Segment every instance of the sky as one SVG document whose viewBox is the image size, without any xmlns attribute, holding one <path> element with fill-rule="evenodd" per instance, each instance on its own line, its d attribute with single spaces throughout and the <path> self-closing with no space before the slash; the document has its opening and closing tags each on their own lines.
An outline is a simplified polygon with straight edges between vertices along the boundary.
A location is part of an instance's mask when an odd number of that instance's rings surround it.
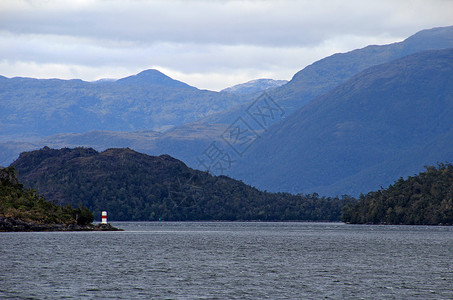
<svg viewBox="0 0 453 300">
<path fill-rule="evenodd" d="M 61 78 L 66 79 L 77 78 L 90 81 L 106 78 L 120 78 L 136 74 L 145 69 L 154 68 L 173 78 L 202 89 L 217 90 L 258 78 L 286 79 L 290 80 L 295 73 L 315 61 L 338 52 L 345 52 L 372 44 L 386 44 L 400 41 L 421 30 L 436 27 L 453 25 L 453 0 L 320 0 L 316 1 L 294 0 L 262 0 L 238 1 L 216 0 L 166 0 L 162 1 L 130 0 L 0 0 L 0 75 L 8 77 Z"/>
</svg>

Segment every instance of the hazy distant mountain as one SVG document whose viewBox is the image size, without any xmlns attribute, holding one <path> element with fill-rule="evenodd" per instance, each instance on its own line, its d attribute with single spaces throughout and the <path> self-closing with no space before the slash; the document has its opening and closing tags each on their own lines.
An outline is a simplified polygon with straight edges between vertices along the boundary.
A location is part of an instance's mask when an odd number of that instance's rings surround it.
<svg viewBox="0 0 453 300">
<path fill-rule="evenodd" d="M 117 80 L 118 79 L 108 78 L 102 78 L 95 81 L 91 81 L 94 83 L 100 83 L 113 82 Z"/>
<path fill-rule="evenodd" d="M 0 168 L 5 167 L 12 163 L 12 162 L 18 158 L 19 154 L 25 151 L 29 151 L 41 148 L 42 147 L 37 144 L 30 142 L 11 141 L 7 142 L 0 142 Z"/>
<path fill-rule="evenodd" d="M 157 70 L 151 69 L 140 72 L 135 75 L 130 76 L 114 81 L 118 84 L 130 85 L 130 84 L 142 86 L 146 86 L 151 84 L 154 85 L 167 86 L 165 87 L 187 88 L 197 90 L 196 88 L 191 86 L 187 84 L 173 79 L 169 77 Z"/>
<path fill-rule="evenodd" d="M 413 175 L 427 165 L 434 164 L 438 161 L 453 161 L 453 48 L 419 53 L 367 69 L 343 84 L 314 100 L 263 134 L 249 150 L 233 172 L 233 176 L 262 189 L 273 191 L 308 192 L 317 192 L 323 194 L 356 194 L 378 189 L 381 185 L 386 186 L 401 176 Z"/>
<path fill-rule="evenodd" d="M 227 109 L 245 101 L 241 96 L 202 90 L 172 79 L 156 70 L 147 70 L 136 75 L 113 81 L 87 82 L 80 80 L 67 80 L 51 79 L 41 80 L 29 78 L 0 78 L 0 141 L 15 140 L 32 140 L 55 134 L 68 132 L 79 133 L 95 130 L 126 131 L 149 130 L 159 130 L 189 123 L 213 113 Z"/>
<path fill-rule="evenodd" d="M 322 95 L 340 84 L 345 82 L 356 74 L 372 66 L 392 61 L 392 60 L 422 51 L 453 48 L 453 26 L 423 30 L 400 42 L 381 46 L 373 45 L 345 53 L 338 53 L 315 62 L 296 73 L 288 83 L 278 88 L 269 91 L 268 95 L 282 107 L 286 116 L 303 106 L 316 97 Z M 202 120 L 206 123 L 230 123 L 240 116 L 244 116 L 244 112 L 252 102 L 236 107 L 229 111 L 217 113 Z M 249 121 L 250 126 L 256 126 L 252 119 Z"/>
<path fill-rule="evenodd" d="M 146 110 L 144 104 L 133 113 L 126 113 L 128 107 L 134 106 L 134 102 L 130 103 L 111 91 L 112 97 L 105 105 L 106 109 L 100 110 L 95 107 L 91 118 L 78 126 L 77 130 L 69 130 L 57 122 L 46 121 L 45 125 L 59 124 L 62 130 L 52 130 L 52 135 L 56 131 L 62 133 L 61 137 L 56 136 L 39 139 L 34 139 L 32 143 L 0 143 L 0 165 L 8 165 L 23 151 L 50 145 L 54 147 L 79 146 L 73 142 L 79 141 L 81 145 L 94 147 L 98 150 L 103 150 L 109 147 L 123 147 L 128 146 L 149 154 L 156 155 L 167 153 L 183 161 L 192 167 L 199 167 L 198 159 L 208 148 L 212 142 L 221 143 L 228 149 L 222 136 L 227 128 L 240 118 L 249 126 L 261 132 L 267 130 L 271 123 L 280 121 L 316 97 L 328 91 L 351 78 L 355 74 L 371 66 L 389 61 L 421 50 L 453 47 L 453 26 L 420 31 L 402 42 L 381 46 L 370 46 L 346 53 L 336 54 L 316 62 L 297 73 L 290 82 L 266 93 L 283 109 L 284 114 L 277 114 L 275 118 L 269 119 L 264 129 L 247 113 L 247 109 L 256 102 L 249 102 L 243 105 L 237 104 L 246 102 L 249 96 L 228 94 L 232 98 L 223 106 L 227 109 L 225 113 L 219 105 L 211 110 L 223 112 L 215 113 L 195 123 L 185 122 L 195 116 L 194 109 L 198 109 L 198 105 L 187 105 L 186 110 L 180 108 L 184 103 L 179 103 L 175 96 L 172 105 L 166 106 L 161 103 L 153 96 L 156 101 L 152 104 L 164 108 L 162 112 L 155 113 L 156 108 L 149 114 L 155 117 L 145 118 L 141 123 L 150 124 L 147 128 L 139 127 L 116 126 L 114 121 L 110 127 L 104 126 L 107 122 L 100 123 L 96 117 L 95 111 L 107 112 L 107 116 L 124 115 L 140 120 Z M 150 138 L 146 130 L 155 129 L 152 125 L 157 122 L 163 124 L 160 119 L 167 114 L 177 116 L 172 111 L 176 105 L 176 111 L 187 111 L 187 115 L 182 116 L 180 121 L 187 124 L 176 127 L 171 134 Z M 108 108 L 113 104 L 117 105 L 126 102 L 124 111 L 112 113 Z M 94 84 L 109 90 L 112 83 L 102 82 Z M 18 133 L 9 135 L 11 140 L 23 140 Z M 9 118 L 17 118 L 21 111 L 17 109 L 12 115 L 4 114 Z M 130 94 L 135 95 L 142 88 L 130 87 Z M 182 83 L 181 88 L 185 96 L 192 88 L 184 88 Z M 0 76 L 0 88 L 5 80 L 11 80 Z M 121 126 L 125 122 L 117 117 L 117 123 Z M 0 132 L 3 127 L 4 119 L 0 119 Z M 96 134 L 86 133 L 95 129 L 99 129 Z M 67 85 L 76 83 L 72 81 L 64 81 Z M 229 111 L 226 107 L 236 107 Z M 217 94 L 208 91 L 207 95 Z M 147 99 L 144 95 L 138 99 Z M 121 131 L 116 134 L 110 131 Z M 133 134 L 125 133 L 134 130 Z M 77 135 L 66 134 L 72 132 Z M 439 138 L 439 142 L 446 142 Z M 196 90 L 190 93 L 197 94 Z M 4 112 L 0 110 L 0 115 Z"/>
<path fill-rule="evenodd" d="M 227 127 L 221 124 L 213 124 L 209 126 L 205 124 L 192 123 L 173 128 L 164 133 L 153 131 L 120 132 L 116 131 L 91 131 L 83 133 L 64 133 L 50 136 L 43 139 L 30 142 L 0 142 L 0 166 L 6 166 L 18 158 L 20 153 L 48 146 L 53 148 L 74 147 L 90 147 L 100 151 L 110 148 L 123 148 L 128 147 L 150 155 L 156 155 L 169 154 L 176 158 L 183 158 L 193 166 L 197 168 L 197 158 L 214 140 L 218 143 L 222 142 L 220 135 Z"/>
<path fill-rule="evenodd" d="M 252 80 L 245 83 L 239 84 L 222 90 L 221 92 L 224 92 L 236 94 L 250 94 L 260 92 L 271 89 L 277 88 L 289 82 L 286 80 L 261 79 L 255 79 L 257 80 Z"/>
</svg>

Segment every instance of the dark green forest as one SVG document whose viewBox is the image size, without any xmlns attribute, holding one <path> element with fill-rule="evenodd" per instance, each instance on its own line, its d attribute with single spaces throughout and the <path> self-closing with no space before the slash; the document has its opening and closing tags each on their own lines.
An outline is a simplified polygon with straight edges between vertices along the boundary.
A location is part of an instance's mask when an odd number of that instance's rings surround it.
<svg viewBox="0 0 453 300">
<path fill-rule="evenodd" d="M 317 194 L 303 195 L 294 195 L 286 193 L 271 193 L 260 191 L 239 181 L 223 176 L 213 176 L 209 173 L 195 170 L 188 167 L 182 162 L 167 155 L 156 157 L 139 153 L 129 149 L 109 149 L 100 153 L 90 148 L 80 148 L 55 150 L 46 147 L 40 150 L 22 153 L 12 165 L 18 170 L 20 178 L 26 186 L 36 189 L 45 197 L 62 205 L 85 206 L 98 216 L 102 210 L 108 210 L 110 220 L 152 221 L 157 220 L 251 220 L 274 221 L 302 220 L 319 221 L 340 221 L 341 207 L 355 200 L 346 196 L 339 198 L 321 197 Z"/>
<path fill-rule="evenodd" d="M 349 196 L 335 197 L 322 197 L 316 194 L 267 193 L 225 176 L 214 176 L 208 173 L 191 169 L 180 161 L 167 155 L 156 157 L 139 153 L 129 149 L 109 149 L 100 153 L 90 148 L 65 148 L 57 150 L 46 147 L 40 150 L 22 153 L 19 159 L 9 168 L 1 169 L 0 216 L 15 218 L 44 223 L 88 223 L 93 221 L 93 211 L 98 217 L 103 209 L 108 211 L 110 220 L 152 221 L 157 220 L 181 221 L 196 220 L 247 220 L 280 221 L 300 220 L 311 221 L 337 221 L 341 220 L 348 223 L 369 224 L 453 225 L 453 164 L 445 164 L 426 167 L 426 171 L 406 179 L 401 178 L 387 188 L 361 195 L 358 201 Z M 14 167 L 18 172 L 27 189 L 16 179 Z"/>
<path fill-rule="evenodd" d="M 361 224 L 397 224 L 420 225 L 453 225 L 453 164 L 448 164 L 440 163 L 436 166 L 428 166 L 425 171 L 415 176 L 405 179 L 401 178 L 388 188 L 377 191 L 369 192 L 368 194 L 360 196 L 359 202 L 347 204 L 343 210 L 342 221 L 350 223 Z"/>
<path fill-rule="evenodd" d="M 0 217 L 18 219 L 27 222 L 32 222 L 40 224 L 74 224 L 85 225 L 93 223 L 93 215 L 86 207 L 81 207 L 74 209 L 71 205 L 61 206 L 47 201 L 33 190 L 24 188 L 24 185 L 19 182 L 16 177 L 14 167 L 0 168 Z"/>
</svg>

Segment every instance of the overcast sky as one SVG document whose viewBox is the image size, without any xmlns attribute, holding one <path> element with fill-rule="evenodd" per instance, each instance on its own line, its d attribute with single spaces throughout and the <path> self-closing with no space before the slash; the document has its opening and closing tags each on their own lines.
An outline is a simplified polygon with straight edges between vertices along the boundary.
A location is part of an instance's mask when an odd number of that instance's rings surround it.
<svg viewBox="0 0 453 300">
<path fill-rule="evenodd" d="M 453 25 L 453 0 L 376 0 L 276 1 L 173 0 L 157 1 L 135 0 L 0 0 L 0 75 L 8 77 L 21 76 L 43 78 L 79 78 L 85 80 L 94 80 L 102 78 L 122 78 L 150 68 L 157 69 L 173 78 L 203 89 L 219 90 L 235 84 L 258 78 L 289 79 L 299 70 L 319 59 L 338 52 L 344 52 L 372 44 L 385 44 L 402 40 L 420 30 L 435 27 Z"/>
</svg>

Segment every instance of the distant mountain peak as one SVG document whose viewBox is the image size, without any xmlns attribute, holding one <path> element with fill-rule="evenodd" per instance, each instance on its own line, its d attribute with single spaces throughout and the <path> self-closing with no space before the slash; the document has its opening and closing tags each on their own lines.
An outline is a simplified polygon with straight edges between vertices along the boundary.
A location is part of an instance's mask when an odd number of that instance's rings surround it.
<svg viewBox="0 0 453 300">
<path fill-rule="evenodd" d="M 224 89 L 220 92 L 225 92 L 237 94 L 248 94 L 252 93 L 259 92 L 270 89 L 279 87 L 287 83 L 289 81 L 285 80 L 263 79 L 256 79 Z"/>
<path fill-rule="evenodd" d="M 135 75 L 130 76 L 120 79 L 115 82 L 120 83 L 144 85 L 158 85 L 171 87 L 190 88 L 194 89 L 194 87 L 180 81 L 172 79 L 172 78 L 155 69 L 147 69 Z"/>
<path fill-rule="evenodd" d="M 144 70 L 135 75 L 135 76 L 145 78 L 157 78 L 162 77 L 171 79 L 170 77 L 159 71 L 155 69 L 146 69 L 148 70 Z"/>
<path fill-rule="evenodd" d="M 446 48 L 450 48 L 453 40 L 453 26 L 448 26 L 446 27 L 437 27 L 429 29 L 422 30 L 414 34 L 407 38 L 404 42 L 408 43 L 421 42 L 428 45 L 431 43 L 441 44 L 444 43 Z M 441 48 L 438 44 L 437 48 Z"/>
</svg>

